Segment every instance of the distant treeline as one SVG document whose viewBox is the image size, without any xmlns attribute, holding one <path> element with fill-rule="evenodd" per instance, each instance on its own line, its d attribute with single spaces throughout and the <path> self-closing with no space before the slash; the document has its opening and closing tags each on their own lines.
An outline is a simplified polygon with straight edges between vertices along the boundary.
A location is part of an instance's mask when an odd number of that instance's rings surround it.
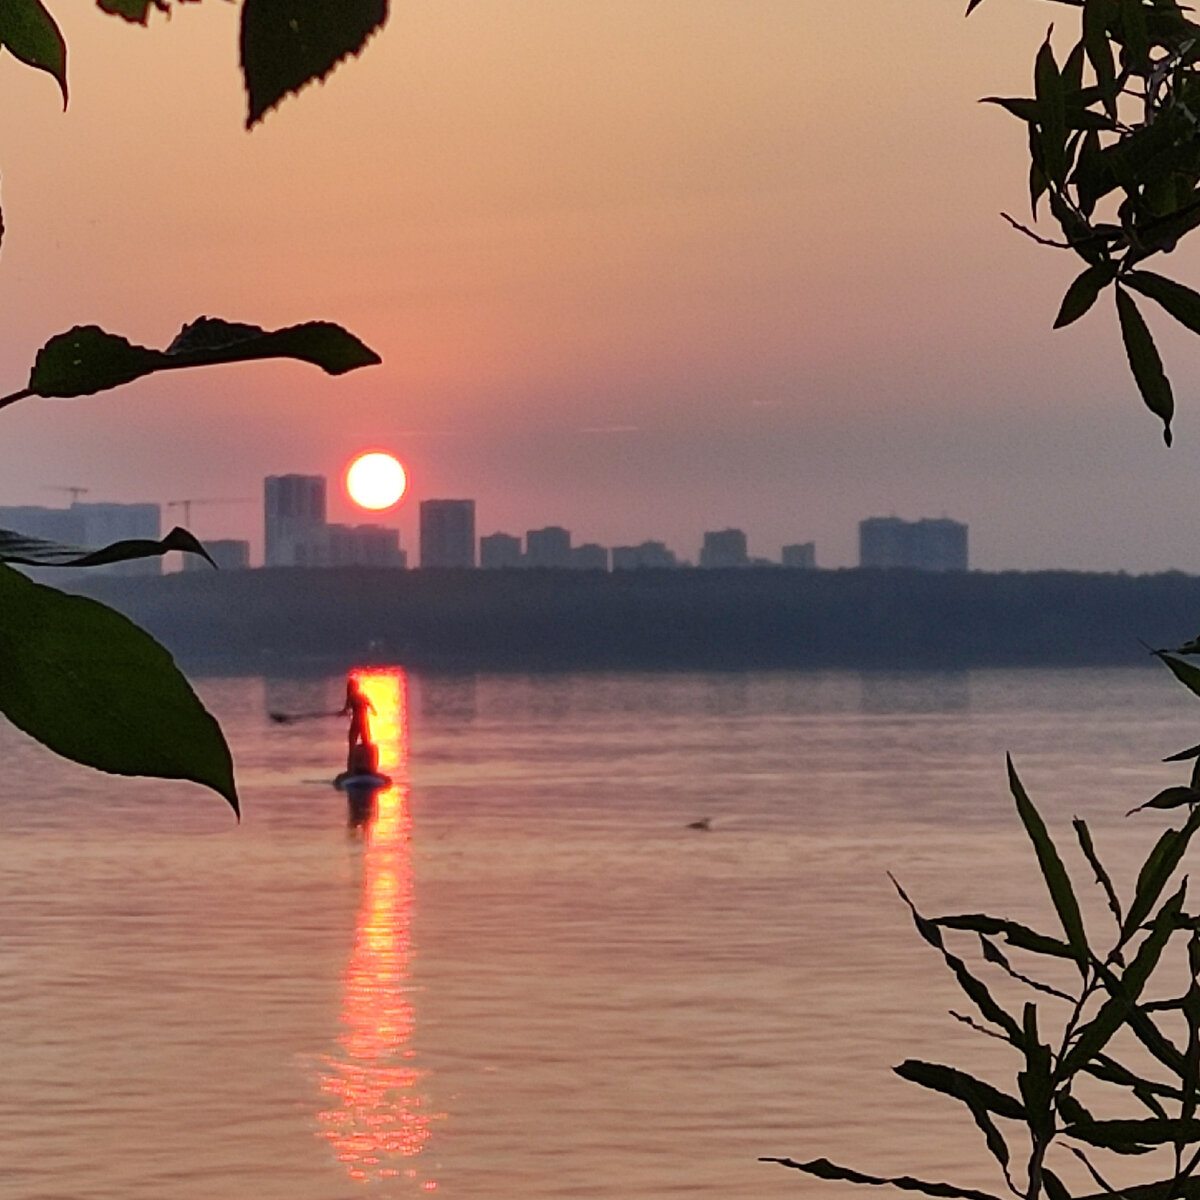
<svg viewBox="0 0 1200 1200">
<path fill-rule="evenodd" d="M 1122 664 L 1145 661 L 1146 646 L 1173 646 L 1200 633 L 1200 578 L 1174 573 L 1149 576 L 1063 572 L 938 574 L 904 570 L 649 570 L 622 572 L 347 569 L 190 572 L 146 579 L 87 577 L 70 586 L 121 608 L 186 659 L 265 664 L 307 659 L 352 662 L 368 657 L 426 669 L 869 667 L 963 668 L 981 666 Z"/>
</svg>

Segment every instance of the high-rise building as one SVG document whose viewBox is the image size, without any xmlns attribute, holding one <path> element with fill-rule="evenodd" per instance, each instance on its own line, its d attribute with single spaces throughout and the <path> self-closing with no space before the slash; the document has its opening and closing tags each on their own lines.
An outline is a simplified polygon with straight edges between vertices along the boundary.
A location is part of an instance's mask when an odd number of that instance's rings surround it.
<svg viewBox="0 0 1200 1200">
<path fill-rule="evenodd" d="M 525 565 L 529 567 L 550 568 L 567 568 L 571 566 L 571 536 L 569 531 L 561 527 L 552 526 L 536 530 L 527 531 L 526 540 Z"/>
<path fill-rule="evenodd" d="M 324 476 L 290 475 L 267 477 L 264 482 L 265 544 L 264 562 L 267 567 L 284 566 L 325 566 L 328 552 L 328 540 L 326 534 L 326 481 Z"/>
<path fill-rule="evenodd" d="M 613 547 L 611 554 L 613 571 L 640 569 L 665 568 L 673 568 L 679 565 L 676 556 L 664 543 L 656 541 L 648 541 L 636 546 Z"/>
<path fill-rule="evenodd" d="M 339 523 L 325 526 L 326 550 L 324 565 L 331 567 L 354 566 L 366 566 L 402 568 L 406 566 L 406 556 L 399 543 L 399 531 L 394 528 L 365 524 L 352 527 Z"/>
<path fill-rule="evenodd" d="M 475 566 L 475 501 L 460 499 L 433 499 L 420 502 L 419 513 L 420 537 L 420 567 L 440 567 L 471 568 Z"/>
<path fill-rule="evenodd" d="M 860 567 L 891 568 L 900 567 L 932 571 L 964 571 L 968 569 L 968 525 L 944 518 L 909 522 L 895 517 L 867 519 L 859 523 Z"/>
<path fill-rule="evenodd" d="M 609 567 L 609 553 L 607 548 L 601 545 L 593 543 L 586 543 L 570 549 L 570 565 L 573 569 L 607 571 Z"/>
<path fill-rule="evenodd" d="M 699 559 L 699 565 L 704 568 L 721 568 L 744 567 L 749 565 L 746 534 L 741 530 L 731 528 L 720 531 L 705 532 Z"/>
<path fill-rule="evenodd" d="M 479 546 L 480 555 L 479 562 L 480 568 L 491 569 L 502 569 L 519 567 L 523 565 L 521 542 L 520 538 L 500 532 L 480 538 Z"/>
<path fill-rule="evenodd" d="M 781 558 L 781 565 L 786 568 L 807 569 L 814 569 L 816 565 L 815 560 L 815 543 L 809 542 L 807 543 L 786 545 L 782 547 Z"/>
</svg>

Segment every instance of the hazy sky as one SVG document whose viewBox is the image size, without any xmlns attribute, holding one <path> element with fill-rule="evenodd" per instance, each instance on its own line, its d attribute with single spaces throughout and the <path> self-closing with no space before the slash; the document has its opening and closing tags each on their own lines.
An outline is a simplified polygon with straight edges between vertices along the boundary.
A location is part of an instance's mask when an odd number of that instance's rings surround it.
<svg viewBox="0 0 1200 1200">
<path fill-rule="evenodd" d="M 658 537 L 694 557 L 704 528 L 745 527 L 753 553 L 776 557 L 783 542 L 815 540 L 820 566 L 853 564 L 858 520 L 867 515 L 952 516 L 970 523 L 973 566 L 1200 571 L 1200 342 L 1155 323 L 1180 406 L 1173 451 L 1135 397 L 1109 303 L 1066 332 L 1049 328 L 1075 260 L 1032 245 L 1001 222 L 1000 209 L 1025 214 L 1023 129 L 978 96 L 1027 93 L 1033 55 L 1048 23 L 1071 12 L 1036 0 L 989 0 L 965 21 L 962 0 L 590 0 L 405 0 L 363 54 L 246 133 L 236 55 L 238 6 L 207 0 L 138 29 L 78 3 L 56 5 L 70 46 L 71 108 L 63 115 L 53 80 L 0 57 L 4 239 L 0 262 L 0 392 L 22 386 L 37 346 L 69 325 L 92 322 L 155 346 L 201 312 L 271 327 L 317 317 L 343 322 L 383 355 L 384 365 L 335 380 L 299 363 L 250 364 L 149 379 L 90 400 L 25 402 L 5 411 L 0 504 L 66 502 L 51 485 L 88 486 L 90 501 L 253 496 L 255 504 L 195 507 L 191 526 L 202 536 L 259 536 L 261 477 L 274 472 L 337 473 L 359 448 L 390 448 L 406 462 L 414 486 L 397 520 L 411 549 L 419 497 L 475 496 L 480 534 L 557 523 L 607 545 Z M 1200 256 L 1162 264 L 1200 280 Z M 332 519 L 352 516 L 336 497 Z"/>
</svg>

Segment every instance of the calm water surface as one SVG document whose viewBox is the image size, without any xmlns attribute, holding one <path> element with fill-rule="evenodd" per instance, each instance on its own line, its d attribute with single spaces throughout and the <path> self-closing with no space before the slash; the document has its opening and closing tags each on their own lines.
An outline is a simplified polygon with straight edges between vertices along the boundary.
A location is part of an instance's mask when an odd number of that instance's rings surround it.
<svg viewBox="0 0 1200 1200">
<path fill-rule="evenodd" d="M 327 784 L 344 757 L 343 724 L 329 719 L 279 726 L 267 714 L 339 708 L 343 679 L 207 679 L 198 684 L 233 743 L 247 817 L 239 828 L 218 800 L 190 786 L 98 776 L 62 763 L 7 727 L 0 730 L 8 783 L 0 800 L 0 1196 L 3 1200 L 399 1197 L 434 1193 L 458 1200 L 553 1197 L 849 1197 L 850 1189 L 756 1162 L 757 1155 L 830 1156 L 876 1172 L 911 1172 L 994 1188 L 968 1118 L 889 1073 L 906 1056 L 954 1062 L 1003 1081 L 1004 1049 L 951 1021 L 955 987 L 918 939 L 884 874 L 892 869 L 927 912 L 990 909 L 1049 926 L 1043 895 L 1004 786 L 1003 753 L 1011 749 L 1028 788 L 1065 844 L 1071 814 L 1087 815 L 1116 875 L 1127 879 L 1163 822 L 1119 815 L 1182 775 L 1156 758 L 1199 740 L 1200 706 L 1162 672 L 1088 670 L 921 675 L 781 674 L 416 678 L 384 670 L 368 676 L 389 788 L 370 830 L 349 830 L 344 798 Z"/>
</svg>

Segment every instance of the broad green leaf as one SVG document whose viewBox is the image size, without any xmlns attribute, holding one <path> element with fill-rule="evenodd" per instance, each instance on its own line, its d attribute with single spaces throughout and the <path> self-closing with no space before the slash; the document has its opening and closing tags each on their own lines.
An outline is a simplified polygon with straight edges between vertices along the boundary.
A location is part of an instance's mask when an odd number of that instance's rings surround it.
<svg viewBox="0 0 1200 1200">
<path fill-rule="evenodd" d="M 1135 270 L 1126 273 L 1122 280 L 1123 284 L 1157 302 L 1172 316 L 1191 331 L 1200 333 L 1200 294 L 1184 285 L 1149 271 Z"/>
<path fill-rule="evenodd" d="M 1163 421 L 1165 443 L 1170 446 L 1172 438 L 1170 426 L 1174 411 L 1174 402 L 1170 383 L 1165 375 L 1161 360 L 1148 328 L 1132 299 L 1119 284 L 1116 289 L 1116 301 L 1121 331 L 1131 371 L 1146 406 Z"/>
<path fill-rule="evenodd" d="M 1087 267 L 1072 283 L 1065 294 L 1053 328 L 1065 327 L 1081 317 L 1093 306 L 1101 290 L 1113 281 L 1116 275 L 1116 265 L 1107 262 Z"/>
<path fill-rule="evenodd" d="M 1042 874 L 1069 943 L 1075 953 L 1080 972 L 1086 971 L 1088 948 L 1080 911 L 1066 870 L 1040 816 L 1025 792 L 1012 763 L 1011 756 L 1006 757 L 1010 789 L 1016 803 L 1018 813 L 1033 844 Z"/>
<path fill-rule="evenodd" d="M 1130 810 L 1124 815 L 1128 816 L 1149 808 L 1160 809 L 1170 809 L 1200 802 L 1200 793 L 1190 787 L 1175 786 L 1166 788 L 1158 793 L 1150 800 Z"/>
<path fill-rule="evenodd" d="M 8 50 L 23 63 L 51 74 L 59 84 L 65 109 L 68 98 L 66 67 L 66 44 L 55 20 L 39 0 L 0 0 L 0 46 Z"/>
<path fill-rule="evenodd" d="M 37 354 L 26 391 L 0 399 L 0 407 L 29 395 L 64 398 L 83 396 L 117 386 L 157 371 L 284 357 L 310 362 L 332 375 L 381 362 L 378 356 L 355 337 L 335 324 L 315 322 L 274 331 L 203 317 L 184 327 L 168 348 L 162 351 L 139 346 L 95 326 L 78 327 L 51 339 Z"/>
<path fill-rule="evenodd" d="M 1109 1148 L 1134 1144 L 1147 1146 L 1178 1142 L 1185 1144 L 1200 1142 L 1200 1120 L 1185 1121 L 1177 1119 L 1144 1118 L 1104 1120 L 1067 1125 L 1062 1132 L 1066 1135 L 1093 1145 Z"/>
<path fill-rule="evenodd" d="M 963 930 L 1004 937 L 1009 944 L 1035 953 L 1063 958 L 1076 958 L 1076 950 L 1066 942 L 1041 934 L 1017 922 L 993 917 L 983 914 L 962 914 L 935 918 L 933 922 L 940 927 Z"/>
<path fill-rule="evenodd" d="M 1084 820 L 1079 818 L 1074 818 L 1072 823 L 1082 850 L 1107 898 L 1108 904 L 1116 919 L 1118 926 L 1122 925 L 1122 912 L 1120 903 L 1110 877 L 1100 861 L 1094 847 L 1090 832 Z"/>
<path fill-rule="evenodd" d="M 1178 681 L 1196 695 L 1200 695 L 1200 668 L 1185 662 L 1165 651 L 1154 651 L 1154 655 L 1170 669 Z M 1188 751 L 1165 761 L 1173 761 L 1179 758 L 1190 757 L 1192 752 Z"/>
<path fill-rule="evenodd" d="M 122 615 L 96 601 L 37 584 L 10 567 L 0 564 L 0 711 L 18 727 L 63 757 L 110 773 L 193 780 L 215 790 L 238 810 L 231 758 L 220 729 L 162 646 Z"/>
<path fill-rule="evenodd" d="M 197 554 L 216 565 L 199 541 L 187 530 L 175 526 L 163 539 L 126 539 L 92 551 L 0 529 L 0 561 L 30 566 L 88 567 L 163 555 L 171 551 Z"/>
<path fill-rule="evenodd" d="M 247 129 L 289 93 L 295 93 L 311 80 L 322 79 L 346 56 L 359 53 L 369 36 L 387 20 L 387 0 L 272 0 L 245 0 L 242 11 L 240 44 L 243 75 L 248 98 Z"/>
<path fill-rule="evenodd" d="M 819 1159 L 808 1162 L 799 1162 L 789 1158 L 771 1157 L 760 1157 L 758 1161 L 774 1163 L 810 1174 L 823 1179 L 873 1185 L 889 1185 L 902 1190 L 912 1191 L 949 1200 L 999 1200 L 992 1194 L 938 1182 L 928 1182 L 907 1176 L 891 1177 L 875 1177 L 832 1163 L 825 1159 Z"/>
</svg>

